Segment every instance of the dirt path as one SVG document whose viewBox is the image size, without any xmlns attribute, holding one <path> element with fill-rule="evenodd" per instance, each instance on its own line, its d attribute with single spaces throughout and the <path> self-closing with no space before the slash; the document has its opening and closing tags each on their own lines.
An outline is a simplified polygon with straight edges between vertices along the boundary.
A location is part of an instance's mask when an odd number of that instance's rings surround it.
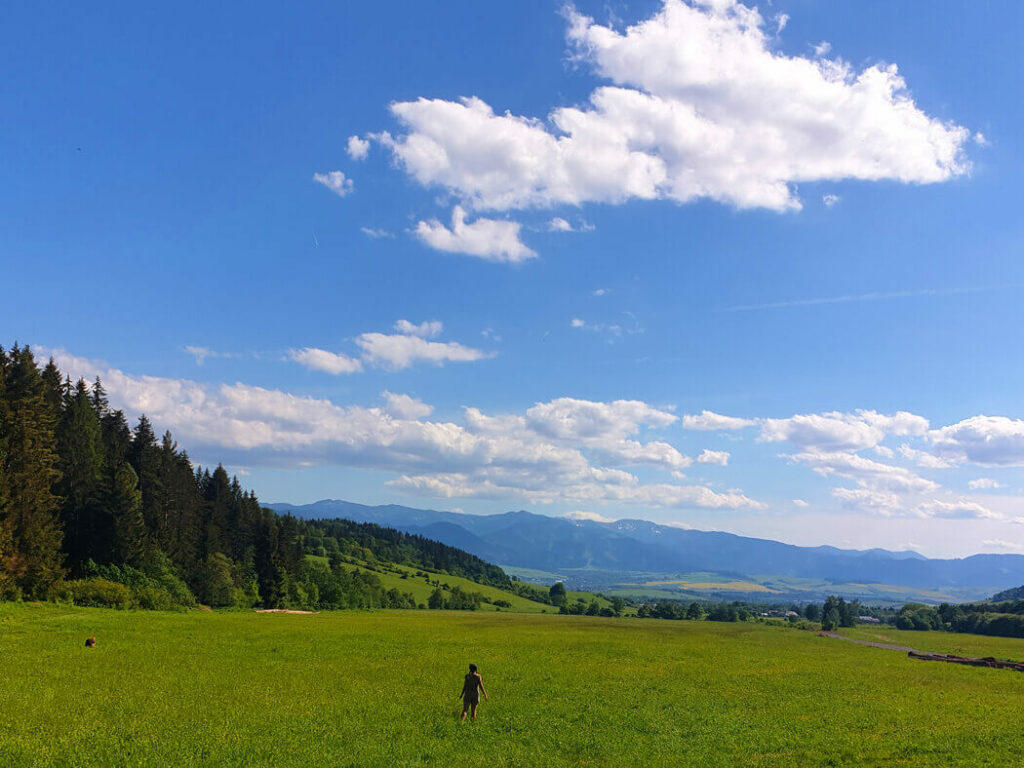
<svg viewBox="0 0 1024 768">
<path fill-rule="evenodd" d="M 850 638 L 834 632 L 822 631 L 819 635 L 832 638 L 844 640 L 869 647 L 906 652 L 923 653 L 916 649 L 903 646 L 874 642 Z"/>
<path fill-rule="evenodd" d="M 873 642 L 851 638 L 832 632 L 823 631 L 818 634 L 825 637 L 844 640 L 861 645 L 888 650 L 893 650 L 907 653 L 910 658 L 928 661 L 939 661 L 978 667 L 1010 669 L 1024 673 L 1024 662 L 1017 662 L 986 657 L 982 658 L 966 657 L 928 652 L 924 652 L 911 648 L 897 645 Z"/>
</svg>

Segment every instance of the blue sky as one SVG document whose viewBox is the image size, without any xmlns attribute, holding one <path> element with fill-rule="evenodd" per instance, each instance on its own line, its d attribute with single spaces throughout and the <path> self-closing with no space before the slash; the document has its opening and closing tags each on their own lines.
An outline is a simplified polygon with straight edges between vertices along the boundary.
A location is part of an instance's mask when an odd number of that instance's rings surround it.
<svg viewBox="0 0 1024 768">
<path fill-rule="evenodd" d="M 1020 196 L 1023 82 L 1016 54 L 1024 10 L 1012 4 L 936 2 L 922 15 L 881 0 L 838 2 L 581 2 L 571 7 L 545 2 L 212 7 L 184 4 L 169 12 L 122 4 L 4 10 L 0 203 L 0 319 L 8 337 L 53 352 L 74 375 L 103 375 L 115 403 L 171 429 L 198 462 L 223 461 L 266 501 L 306 502 L 328 497 L 484 512 L 523 508 L 553 514 L 646 518 L 813 544 L 907 547 L 939 555 L 1024 551 L 1024 378 Z"/>
</svg>

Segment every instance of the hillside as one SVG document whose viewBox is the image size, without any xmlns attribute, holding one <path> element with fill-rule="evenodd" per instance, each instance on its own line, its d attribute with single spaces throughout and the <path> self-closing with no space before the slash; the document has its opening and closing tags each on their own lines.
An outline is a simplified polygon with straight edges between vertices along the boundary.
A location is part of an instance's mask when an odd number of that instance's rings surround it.
<svg viewBox="0 0 1024 768">
<path fill-rule="evenodd" d="M 622 520 L 611 523 L 566 520 L 520 511 L 490 516 L 469 515 L 391 505 L 373 507 L 338 500 L 326 500 L 307 505 L 273 504 L 272 508 L 308 519 L 337 516 L 385 525 L 448 542 L 518 573 L 537 572 L 566 577 L 572 583 L 602 590 L 628 585 L 703 573 L 727 576 L 729 581 L 748 581 L 786 595 L 806 593 L 814 598 L 847 584 L 847 593 L 855 597 L 877 593 L 880 599 L 978 599 L 1024 581 L 1024 555 L 979 555 L 958 559 L 930 559 L 913 552 L 891 552 L 883 549 L 845 550 L 832 547 L 801 547 L 774 541 L 711 531 L 686 530 L 641 520 Z"/>
</svg>

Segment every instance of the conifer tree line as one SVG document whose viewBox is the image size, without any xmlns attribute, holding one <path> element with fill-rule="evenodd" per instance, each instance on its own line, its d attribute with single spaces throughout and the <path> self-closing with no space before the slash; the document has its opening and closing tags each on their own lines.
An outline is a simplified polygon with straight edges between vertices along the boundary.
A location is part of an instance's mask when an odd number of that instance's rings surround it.
<svg viewBox="0 0 1024 768">
<path fill-rule="evenodd" d="M 373 572 L 345 567 L 348 562 L 381 559 L 439 570 L 497 586 L 512 585 L 502 570 L 460 550 L 384 528 L 341 521 L 304 521 L 266 509 L 219 465 L 215 470 L 196 468 L 168 431 L 159 438 L 144 414 L 132 427 L 123 412 L 110 407 L 101 380 L 71 382 L 51 360 L 40 368 L 29 347 L 14 345 L 8 352 L 0 346 L 0 599 L 68 599 L 77 603 L 161 608 L 200 603 L 214 606 L 343 608 L 350 607 L 417 607 L 411 595 L 383 588 Z"/>
</svg>

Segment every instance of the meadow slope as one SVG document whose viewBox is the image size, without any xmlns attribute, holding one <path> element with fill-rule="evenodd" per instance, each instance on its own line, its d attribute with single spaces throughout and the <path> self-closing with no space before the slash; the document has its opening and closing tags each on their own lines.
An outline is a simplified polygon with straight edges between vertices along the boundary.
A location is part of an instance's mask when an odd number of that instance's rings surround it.
<svg viewBox="0 0 1024 768">
<path fill-rule="evenodd" d="M 816 766 L 821 765 L 1018 766 L 1024 758 L 1024 737 L 1018 725 L 1024 701 L 1024 674 L 913 661 L 896 652 L 883 652 L 792 629 L 765 625 L 510 614 L 415 611 L 336 612 L 311 615 L 127 612 L 80 608 L 5 604 L 0 613 L 0 765 L 37 766 L 461 766 Z M 462 673 L 469 660 L 479 664 L 490 696 L 477 723 L 457 723 Z M 98 636 L 98 648 L 82 647 L 88 635 Z"/>
</svg>

